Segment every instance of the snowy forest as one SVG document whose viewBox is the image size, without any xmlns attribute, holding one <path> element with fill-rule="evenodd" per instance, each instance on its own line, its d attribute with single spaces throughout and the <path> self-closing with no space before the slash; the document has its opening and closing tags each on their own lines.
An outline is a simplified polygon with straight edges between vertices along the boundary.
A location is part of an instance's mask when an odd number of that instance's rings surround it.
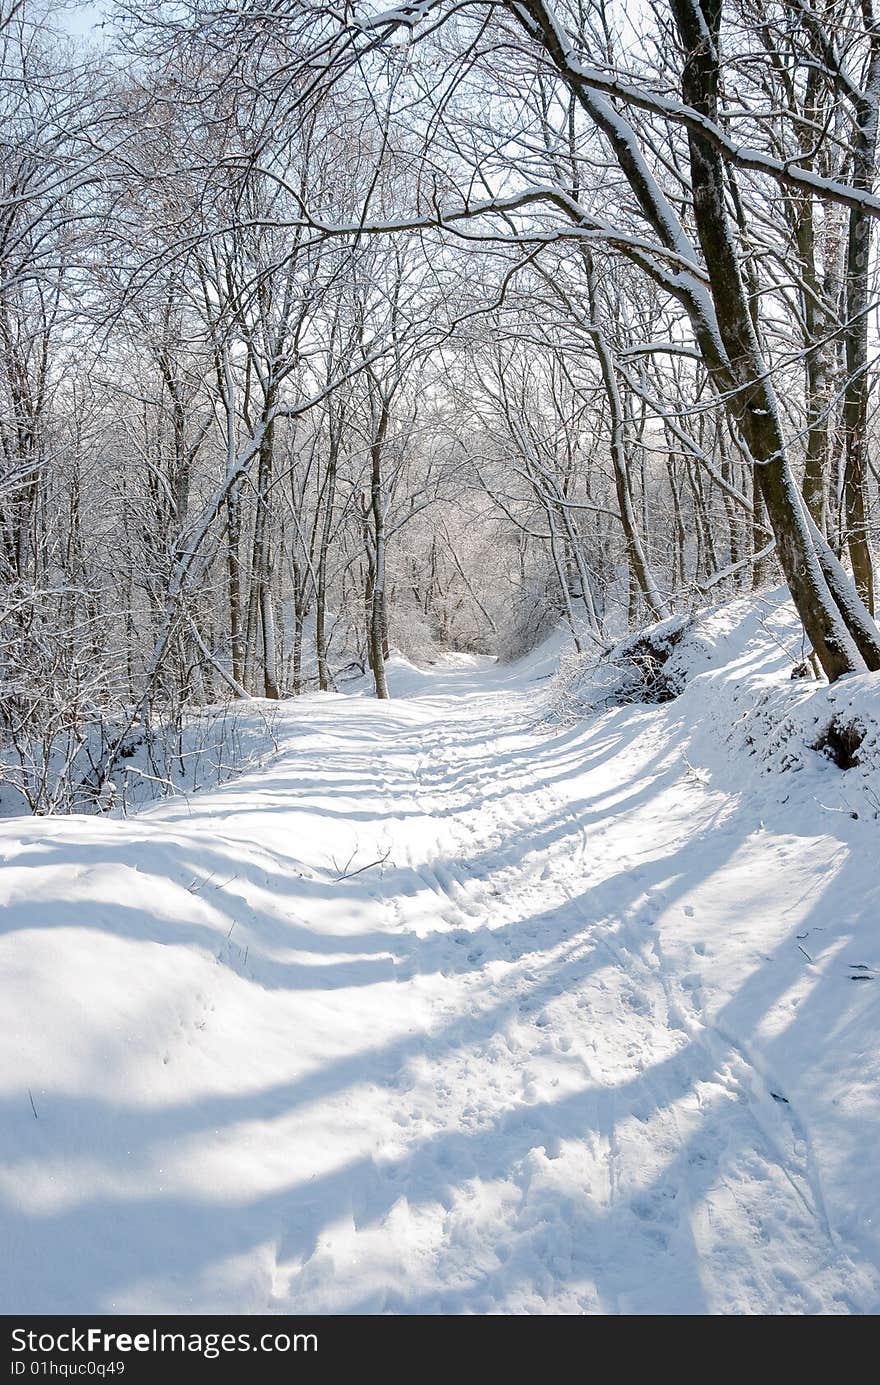
<svg viewBox="0 0 880 1385">
<path fill-rule="evenodd" d="M 27 1265 L 0 1277 L 1 1311 L 200 1313 L 871 1313 L 880 1310 L 880 1197 L 869 1176 L 880 1116 L 874 844 L 880 811 L 878 286 L 880 13 L 872 0 L 452 0 L 240 0 L 0 1 L 0 833 L 4 1009 L 0 1217 Z"/>
<path fill-rule="evenodd" d="M 284 698 L 369 668 L 381 698 L 389 646 L 416 660 L 448 648 L 516 655 L 564 619 L 579 650 L 595 651 L 644 622 L 786 578 L 816 659 L 827 677 L 880 664 L 870 552 L 878 481 L 871 448 L 872 186 L 880 95 L 880 39 L 859 6 L 744 5 L 724 13 L 724 61 L 697 56 L 709 22 L 721 31 L 721 7 L 650 5 L 628 23 L 602 3 L 559 15 L 542 7 L 431 5 L 375 14 L 293 4 L 274 17 L 196 6 L 112 12 L 110 49 L 89 53 L 29 4 L 14 6 L 3 24 L 2 344 L 3 728 L 33 809 L 64 806 L 76 790 L 100 795 L 132 719 L 238 697 Z M 99 726 L 86 771 L 78 753 Z"/>
</svg>

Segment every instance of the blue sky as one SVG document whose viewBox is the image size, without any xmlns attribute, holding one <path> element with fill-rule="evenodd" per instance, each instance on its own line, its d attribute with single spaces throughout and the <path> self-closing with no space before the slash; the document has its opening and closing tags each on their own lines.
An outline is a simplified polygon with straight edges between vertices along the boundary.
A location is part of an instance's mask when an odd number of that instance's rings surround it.
<svg viewBox="0 0 880 1385">
<path fill-rule="evenodd" d="M 94 36 L 95 28 L 109 9 L 109 5 L 98 0 L 87 0 L 83 3 L 59 6 L 56 15 L 56 23 L 73 35 L 83 37 Z"/>
</svg>

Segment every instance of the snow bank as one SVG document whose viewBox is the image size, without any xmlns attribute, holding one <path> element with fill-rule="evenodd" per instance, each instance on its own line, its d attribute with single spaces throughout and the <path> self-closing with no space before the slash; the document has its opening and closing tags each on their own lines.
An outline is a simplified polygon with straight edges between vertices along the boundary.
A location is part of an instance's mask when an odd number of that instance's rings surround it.
<svg viewBox="0 0 880 1385">
<path fill-rule="evenodd" d="M 786 591 L 782 590 L 658 622 L 625 639 L 600 661 L 565 652 L 547 697 L 548 712 L 564 721 L 632 703 L 650 704 L 682 701 L 670 714 L 688 723 L 691 758 L 711 774 L 720 772 L 726 784 L 751 779 L 755 772 L 768 777 L 805 772 L 813 793 L 821 791 L 836 810 L 875 815 L 880 811 L 880 674 L 851 675 L 830 686 L 813 671 L 800 624 Z M 787 779 L 776 784 L 782 798 L 791 792 Z"/>
<path fill-rule="evenodd" d="M 677 635 L 668 663 L 681 691 L 663 706 L 619 705 L 639 690 L 619 647 L 607 668 L 570 660 L 547 695 L 548 713 L 569 725 L 584 707 L 590 742 L 609 744 L 626 786 L 610 808 L 647 793 L 662 848 L 654 856 L 644 894 L 633 881 L 634 919 L 655 932 L 654 954 L 664 974 L 670 1013 L 692 1040 L 745 1060 L 766 1127 L 799 1151 L 802 1185 L 832 1247 L 848 1240 L 880 1265 L 880 1188 L 873 1174 L 880 1123 L 880 959 L 875 819 L 880 815 L 880 674 L 849 676 L 832 685 L 802 674 L 805 654 L 802 629 L 786 592 L 780 591 L 701 612 L 686 623 L 652 627 L 662 637 L 670 627 Z M 639 812 L 629 812 L 635 859 L 644 841 Z M 646 772 L 634 775 L 628 767 L 641 758 Z M 818 1304 L 795 1311 L 829 1311 Z M 868 1301 L 880 1305 L 875 1286 Z M 767 1249 L 780 1251 L 772 1234 Z M 830 1311 L 864 1311 L 851 1305 Z"/>
<path fill-rule="evenodd" d="M 848 677 L 831 686 L 811 681 L 763 691 L 754 706 L 743 713 L 730 739 L 733 747 L 740 747 L 757 759 L 763 773 L 818 772 L 822 758 L 839 771 L 848 771 L 845 779 L 827 770 L 821 781 L 839 789 L 842 796 L 869 807 L 874 817 L 880 802 L 880 674 L 865 674 Z"/>
</svg>

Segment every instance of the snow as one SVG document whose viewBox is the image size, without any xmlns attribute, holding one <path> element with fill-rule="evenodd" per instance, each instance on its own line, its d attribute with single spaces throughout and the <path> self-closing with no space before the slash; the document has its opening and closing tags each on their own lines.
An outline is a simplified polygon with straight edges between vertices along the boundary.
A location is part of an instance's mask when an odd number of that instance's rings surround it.
<svg viewBox="0 0 880 1385">
<path fill-rule="evenodd" d="M 3 1312 L 625 1313 L 872 1313 L 880 1308 L 880 1189 L 873 1169 L 880 1121 L 876 836 L 880 767 L 873 750 L 880 683 L 868 674 L 828 687 L 788 677 L 800 650 L 791 608 L 777 595 L 699 615 L 674 647 L 683 691 L 664 705 L 590 699 L 597 675 L 583 667 L 554 682 L 561 636 L 511 667 L 459 654 L 426 669 L 391 660 L 392 702 L 375 702 L 367 686 L 283 703 L 274 728 L 278 753 L 236 780 L 123 817 L 22 818 L 1 822 L 3 933 L 0 942 L 2 1161 L 0 1172 Z M 812 746 L 833 717 L 858 717 L 865 732 L 860 764 L 843 771 Z"/>
</svg>

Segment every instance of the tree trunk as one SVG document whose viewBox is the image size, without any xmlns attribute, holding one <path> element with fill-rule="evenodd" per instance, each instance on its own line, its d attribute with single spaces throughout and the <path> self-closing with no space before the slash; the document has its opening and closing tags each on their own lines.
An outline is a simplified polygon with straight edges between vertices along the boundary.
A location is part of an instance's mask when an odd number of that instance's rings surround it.
<svg viewBox="0 0 880 1385">
<path fill-rule="evenodd" d="M 382 473 L 383 448 L 390 420 L 387 404 L 383 398 L 380 404 L 378 421 L 371 449 L 371 473 L 370 514 L 372 522 L 373 570 L 372 590 L 369 609 L 368 639 L 370 662 L 374 677 L 376 697 L 380 699 L 389 699 L 389 694 L 385 664 L 387 640 L 386 579 L 386 541 L 383 480 Z"/>
<path fill-rule="evenodd" d="M 695 222 L 709 278 L 719 329 L 735 388 L 726 395 L 756 468 L 756 481 L 774 532 L 781 565 L 807 634 L 829 680 L 859 669 L 880 667 L 880 640 L 875 629 L 859 646 L 823 575 L 802 503 L 789 468 L 776 399 L 753 324 L 726 210 L 724 164 L 716 148 L 692 128 L 688 133 Z M 670 0 L 685 54 L 682 89 L 685 101 L 714 121 L 718 117 L 719 51 L 722 0 Z"/>
<path fill-rule="evenodd" d="M 230 619 L 232 674 L 235 681 L 242 686 L 245 681 L 245 650 L 243 625 L 240 556 L 240 499 L 237 487 L 231 487 L 226 501 L 227 517 L 227 573 Z"/>
<path fill-rule="evenodd" d="M 660 593 L 650 569 L 637 527 L 634 510 L 626 451 L 624 411 L 611 350 L 600 325 L 597 284 L 593 257 L 585 245 L 581 251 L 586 269 L 591 319 L 591 332 L 598 357 L 610 413 L 611 453 L 620 518 L 625 536 L 630 567 L 647 606 L 656 620 L 670 615 L 670 609 Z"/>
</svg>

